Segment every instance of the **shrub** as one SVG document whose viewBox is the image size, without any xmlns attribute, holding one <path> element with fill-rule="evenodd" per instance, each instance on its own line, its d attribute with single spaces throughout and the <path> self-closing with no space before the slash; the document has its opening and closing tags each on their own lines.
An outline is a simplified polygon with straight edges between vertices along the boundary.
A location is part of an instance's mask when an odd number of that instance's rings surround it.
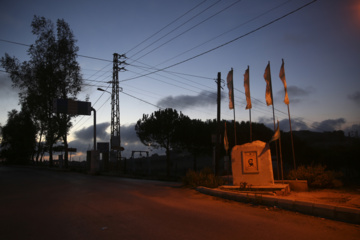
<svg viewBox="0 0 360 240">
<path fill-rule="evenodd" d="M 206 168 L 198 172 L 191 170 L 188 171 L 183 179 L 183 183 L 185 186 L 194 188 L 198 186 L 202 186 L 211 188 L 215 188 L 224 184 L 224 180 L 220 177 L 219 176 L 215 176 L 210 168 Z"/>
<path fill-rule="evenodd" d="M 341 187 L 343 183 L 339 179 L 343 175 L 340 173 L 336 173 L 338 172 L 326 170 L 326 166 L 318 165 L 316 166 L 306 166 L 308 167 L 302 166 L 299 167 L 295 170 L 291 170 L 289 173 L 288 178 L 291 180 L 299 179 L 300 180 L 307 180 L 309 187 L 314 188 L 328 188 Z"/>
</svg>

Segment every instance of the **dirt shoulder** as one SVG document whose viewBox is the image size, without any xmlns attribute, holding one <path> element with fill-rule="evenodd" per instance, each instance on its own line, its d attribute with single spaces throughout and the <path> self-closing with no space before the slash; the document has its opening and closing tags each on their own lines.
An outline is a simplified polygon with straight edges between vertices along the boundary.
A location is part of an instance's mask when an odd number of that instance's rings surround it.
<svg viewBox="0 0 360 240">
<path fill-rule="evenodd" d="M 278 198 L 293 199 L 291 200 L 306 201 L 313 202 L 338 206 L 348 207 L 360 209 L 360 187 L 355 187 L 350 189 L 328 189 L 314 190 L 310 190 L 306 192 L 301 192 L 291 191 L 289 195 L 285 196 L 277 196 Z"/>
</svg>

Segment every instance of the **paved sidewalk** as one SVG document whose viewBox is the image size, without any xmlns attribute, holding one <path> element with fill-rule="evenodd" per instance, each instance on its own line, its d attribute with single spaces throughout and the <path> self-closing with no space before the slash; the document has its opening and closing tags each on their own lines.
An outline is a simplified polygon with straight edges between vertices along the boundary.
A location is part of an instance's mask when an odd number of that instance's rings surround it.
<svg viewBox="0 0 360 240">
<path fill-rule="evenodd" d="M 311 197 L 311 194 L 297 194 L 294 192 L 287 196 L 273 196 L 261 193 L 244 193 L 239 191 L 223 190 L 218 188 L 214 189 L 203 187 L 197 187 L 196 190 L 202 193 L 221 198 L 242 202 L 248 202 L 270 206 L 275 206 L 282 209 L 299 212 L 305 214 L 351 223 L 360 224 L 360 194 L 353 198 L 357 201 L 355 204 L 346 206 L 342 204 L 331 203 L 331 201 L 321 200 L 321 198 Z M 351 206 L 358 206 L 357 203 L 359 203 L 359 207 L 348 207 Z"/>
</svg>

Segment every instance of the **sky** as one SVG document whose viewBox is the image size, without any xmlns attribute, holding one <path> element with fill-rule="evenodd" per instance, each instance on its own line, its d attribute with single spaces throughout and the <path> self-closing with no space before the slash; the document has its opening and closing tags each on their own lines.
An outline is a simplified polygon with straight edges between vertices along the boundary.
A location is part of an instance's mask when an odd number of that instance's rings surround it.
<svg viewBox="0 0 360 240">
<path fill-rule="evenodd" d="M 77 40 L 76 44 L 79 48 L 78 59 L 84 83 L 78 99 L 84 101 L 87 97 L 97 112 L 97 141 L 109 141 L 111 109 L 110 93 L 97 91 L 98 87 L 111 91 L 113 53 L 126 54 L 126 71 L 119 72 L 120 87 L 124 90 L 120 94 L 120 126 L 121 142 L 125 149 L 122 155 L 127 156 L 134 150 L 147 150 L 135 135 L 134 125 L 142 116 L 164 108 L 173 108 L 193 119 L 216 119 L 216 77 L 221 72 L 222 85 L 221 118 L 229 121 L 234 119 L 234 111 L 230 110 L 226 77 L 232 67 L 234 72 L 235 121 L 249 121 L 249 110 L 245 110 L 244 73 L 248 66 L 250 70 L 250 92 L 252 100 L 251 120 L 273 128 L 273 108 L 265 103 L 266 83 L 263 76 L 266 66 L 270 63 L 274 100 L 275 118 L 280 121 L 280 129 L 289 131 L 288 108 L 284 102 L 284 87 L 279 77 L 280 66 L 283 58 L 290 102 L 289 107 L 293 130 L 329 131 L 342 130 L 346 133 L 360 130 L 360 0 L 354 0 L 309 0 L 223 0 L 176 0 L 89 1 L 71 0 L 56 1 L 48 0 L 16 0 L 8 1 L 0 0 L 0 57 L 6 53 L 23 61 L 28 61 L 27 46 L 17 44 L 33 44 L 36 38 L 31 32 L 31 22 L 34 15 L 42 16 L 56 23 L 56 19 L 64 19 L 70 26 Z M 81 152 L 92 148 L 93 116 L 79 116 L 74 119 L 69 135 L 70 147 L 75 147 Z M 18 89 L 11 88 L 11 80 L 6 72 L 0 66 L 0 125 L 5 126 L 7 119 L 7 113 L 13 109 L 20 109 L 18 102 Z"/>
</svg>

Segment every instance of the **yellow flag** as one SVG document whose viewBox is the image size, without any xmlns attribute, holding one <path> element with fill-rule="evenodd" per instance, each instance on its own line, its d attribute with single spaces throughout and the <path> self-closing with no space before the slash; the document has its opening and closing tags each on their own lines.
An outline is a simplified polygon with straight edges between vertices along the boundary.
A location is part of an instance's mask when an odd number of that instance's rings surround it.
<svg viewBox="0 0 360 240">
<path fill-rule="evenodd" d="M 246 99 L 247 102 L 246 109 L 251 109 L 252 107 L 250 95 L 250 91 L 249 74 L 249 65 L 246 71 L 245 70 L 244 79 L 244 84 Z"/>
<path fill-rule="evenodd" d="M 265 97 L 267 105 L 268 106 L 273 104 L 273 100 L 271 94 L 271 82 L 270 65 L 270 61 L 265 69 L 264 78 L 266 82 L 266 92 Z"/>
<path fill-rule="evenodd" d="M 279 121 L 277 121 L 277 128 L 274 134 L 269 142 L 270 144 L 270 142 L 278 140 L 280 136 Z"/>
<path fill-rule="evenodd" d="M 234 101 L 233 84 L 233 69 L 231 69 L 231 72 L 230 70 L 227 76 L 227 84 L 229 91 L 229 109 L 233 109 L 234 107 Z"/>
<path fill-rule="evenodd" d="M 284 103 L 288 105 L 289 103 L 288 93 L 287 90 L 287 86 L 285 74 L 284 65 L 284 61 L 282 58 L 282 64 L 280 70 L 279 76 L 284 85 L 285 94 Z"/>
<path fill-rule="evenodd" d="M 225 125 L 224 140 L 224 147 L 226 151 L 227 153 L 229 149 L 229 143 L 227 135 L 227 131 L 226 122 L 225 120 Z"/>
</svg>

